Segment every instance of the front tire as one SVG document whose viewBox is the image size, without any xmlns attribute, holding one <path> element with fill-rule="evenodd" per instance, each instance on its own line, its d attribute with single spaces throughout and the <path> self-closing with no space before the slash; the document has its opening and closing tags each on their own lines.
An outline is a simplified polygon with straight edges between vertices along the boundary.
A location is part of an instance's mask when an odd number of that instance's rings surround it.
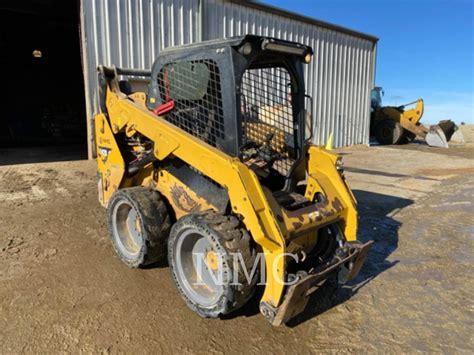
<svg viewBox="0 0 474 355">
<path fill-rule="evenodd" d="M 117 190 L 113 195 L 107 207 L 108 226 L 113 246 L 117 255 L 125 264 L 131 268 L 136 268 L 145 266 L 153 263 L 165 261 L 167 250 L 166 246 L 171 224 L 170 219 L 165 202 L 159 192 L 141 187 L 133 187 Z"/>
<path fill-rule="evenodd" d="M 408 144 L 412 142 L 413 142 L 416 137 L 416 135 L 411 132 L 404 130 L 404 133 L 402 138 L 399 144 Z"/>
<path fill-rule="evenodd" d="M 177 289 L 189 308 L 205 318 L 216 318 L 222 315 L 227 314 L 243 306 L 254 295 L 257 272 L 248 283 L 243 269 L 245 266 L 250 276 L 256 257 L 255 250 L 251 246 L 251 240 L 247 231 L 239 226 L 239 220 L 232 216 L 227 216 L 214 212 L 205 212 L 198 214 L 191 214 L 183 217 L 173 226 L 168 243 L 168 261 Z"/>
<path fill-rule="evenodd" d="M 391 119 L 384 119 L 376 124 L 375 129 L 375 136 L 378 142 L 382 145 L 389 145 L 398 144 L 401 142 L 404 132 L 404 130 L 400 123 Z"/>
</svg>

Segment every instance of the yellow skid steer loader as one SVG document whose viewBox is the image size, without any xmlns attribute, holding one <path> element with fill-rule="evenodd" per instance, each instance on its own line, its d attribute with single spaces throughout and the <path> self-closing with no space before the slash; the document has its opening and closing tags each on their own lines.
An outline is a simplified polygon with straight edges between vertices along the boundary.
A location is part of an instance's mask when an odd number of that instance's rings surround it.
<svg viewBox="0 0 474 355">
<path fill-rule="evenodd" d="M 101 112 L 95 116 L 95 136 L 97 152 L 99 200 L 106 207 L 112 244 L 119 258 L 131 268 L 167 261 L 178 291 L 188 306 L 201 316 L 215 318 L 241 308 L 252 296 L 258 283 L 265 286 L 260 302 L 260 312 L 274 325 L 281 325 L 304 310 L 310 294 L 329 278 L 336 277 L 342 284 L 357 276 L 372 243 L 357 242 L 357 220 L 356 201 L 344 178 L 341 157 L 308 142 L 305 123 L 303 64 L 311 62 L 312 48 L 300 44 L 271 38 L 247 36 L 205 42 L 163 50 L 155 61 L 151 71 L 99 66 L 99 91 Z M 148 87 L 147 92 L 140 91 L 144 82 Z"/>
</svg>

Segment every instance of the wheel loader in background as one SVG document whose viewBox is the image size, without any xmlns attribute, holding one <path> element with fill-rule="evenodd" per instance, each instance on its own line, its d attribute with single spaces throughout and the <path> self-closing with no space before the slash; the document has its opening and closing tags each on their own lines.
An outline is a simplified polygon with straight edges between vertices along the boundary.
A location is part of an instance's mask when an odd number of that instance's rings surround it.
<svg viewBox="0 0 474 355">
<path fill-rule="evenodd" d="M 312 47 L 271 38 L 250 35 L 171 48 L 161 52 L 150 71 L 99 66 L 100 113 L 95 116 L 99 200 L 107 208 L 108 224 L 113 246 L 119 258 L 130 267 L 135 268 L 167 260 L 178 291 L 187 305 L 201 316 L 215 318 L 238 309 L 252 297 L 258 283 L 264 285 L 259 311 L 274 325 L 281 325 L 304 310 L 310 293 L 334 276 L 343 284 L 357 275 L 372 244 L 357 242 L 357 218 L 356 201 L 344 178 L 341 157 L 311 143 L 305 135 L 305 121 L 303 64 L 311 62 Z M 148 92 L 138 90 L 140 79 L 148 84 Z"/>
<path fill-rule="evenodd" d="M 422 116 L 424 111 L 424 103 L 422 99 L 397 107 L 387 106 L 382 106 L 383 89 L 380 87 L 376 87 L 372 90 L 371 97 L 371 124 L 370 129 L 371 133 L 381 145 L 404 144 L 409 143 L 417 136 L 423 138 L 429 146 L 448 148 L 448 143 L 454 134 L 461 135 L 458 139 L 462 140 L 461 132 L 458 131 L 458 127 L 452 120 L 446 120 L 440 121 L 437 125 L 433 125 L 428 128 L 420 122 Z M 406 107 L 415 104 L 415 108 L 406 110 Z"/>
</svg>

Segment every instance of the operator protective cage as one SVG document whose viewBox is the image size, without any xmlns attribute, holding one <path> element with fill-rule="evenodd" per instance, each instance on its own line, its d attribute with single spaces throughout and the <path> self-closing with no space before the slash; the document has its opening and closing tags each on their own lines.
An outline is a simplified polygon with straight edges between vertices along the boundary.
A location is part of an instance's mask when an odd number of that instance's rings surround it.
<svg viewBox="0 0 474 355">
<path fill-rule="evenodd" d="M 147 101 L 147 107 L 156 113 L 167 111 L 162 117 L 171 123 L 231 156 L 241 157 L 249 146 L 268 144 L 281 155 L 272 166 L 284 176 L 288 176 L 293 166 L 303 155 L 302 149 L 305 137 L 305 99 L 304 76 L 302 62 L 309 62 L 313 53 L 311 47 L 292 42 L 271 38 L 248 35 L 239 37 L 209 41 L 166 49 L 160 54 L 153 65 Z"/>
</svg>

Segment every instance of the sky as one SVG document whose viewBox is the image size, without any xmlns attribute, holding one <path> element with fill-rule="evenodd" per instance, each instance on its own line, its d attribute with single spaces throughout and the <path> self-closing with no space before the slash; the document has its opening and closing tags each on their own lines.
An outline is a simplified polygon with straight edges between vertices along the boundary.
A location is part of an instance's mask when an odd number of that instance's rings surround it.
<svg viewBox="0 0 474 355">
<path fill-rule="evenodd" d="M 383 105 L 401 105 L 423 97 L 425 104 L 425 112 L 421 122 L 428 123 L 435 123 L 442 119 L 451 119 L 458 122 L 474 123 L 474 57 L 474 0 L 293 0 L 289 1 L 273 0 L 266 0 L 262 2 L 375 36 L 379 38 L 377 49 L 376 85 L 384 87 Z"/>
</svg>

